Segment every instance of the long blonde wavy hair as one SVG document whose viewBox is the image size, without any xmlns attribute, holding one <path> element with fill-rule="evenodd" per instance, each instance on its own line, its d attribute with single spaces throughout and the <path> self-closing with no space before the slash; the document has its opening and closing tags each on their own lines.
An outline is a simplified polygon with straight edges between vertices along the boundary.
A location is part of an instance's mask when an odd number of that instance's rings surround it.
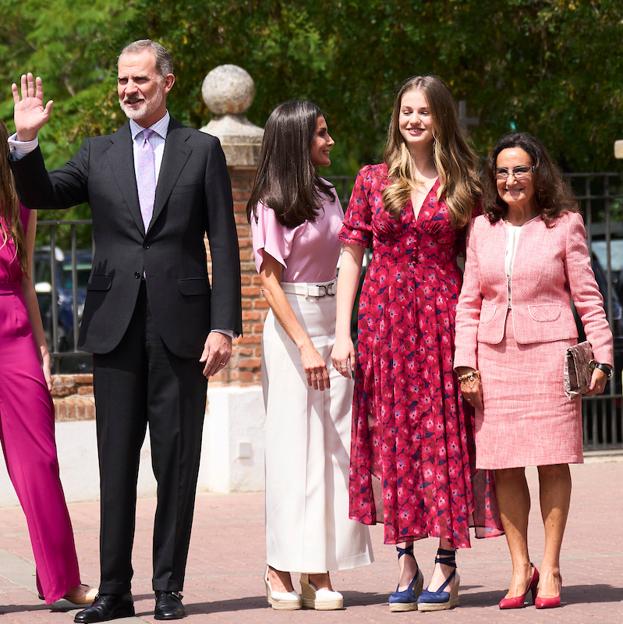
<svg viewBox="0 0 623 624">
<path fill-rule="evenodd" d="M 474 207 L 482 194 L 478 171 L 478 159 L 469 145 L 459 124 L 455 103 L 447 86 L 441 79 L 433 75 L 411 77 L 403 83 L 395 99 L 389 127 L 384 159 L 387 166 L 390 183 L 383 192 L 384 207 L 394 218 L 398 218 L 411 193 L 418 185 L 413 162 L 406 144 L 400 132 L 399 121 L 402 97 L 407 92 L 416 89 L 422 90 L 428 104 L 433 124 L 433 157 L 439 181 L 438 199 L 444 194 L 453 226 L 460 229 L 469 222 Z"/>
<path fill-rule="evenodd" d="M 20 218 L 20 204 L 15 187 L 13 176 L 9 163 L 8 131 L 4 123 L 0 120 L 0 243 L 0 248 L 4 247 L 10 239 L 14 241 L 18 260 L 23 271 L 27 274 L 27 257 L 24 233 Z"/>
</svg>

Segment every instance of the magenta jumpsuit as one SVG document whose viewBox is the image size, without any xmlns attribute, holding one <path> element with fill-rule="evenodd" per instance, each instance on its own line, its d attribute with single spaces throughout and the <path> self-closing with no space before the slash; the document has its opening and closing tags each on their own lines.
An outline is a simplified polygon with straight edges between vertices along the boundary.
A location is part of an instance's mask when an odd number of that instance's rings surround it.
<svg viewBox="0 0 623 624">
<path fill-rule="evenodd" d="M 4 235 L 0 229 L 0 435 L 8 472 L 26 517 L 36 565 L 38 589 L 48 603 L 55 602 L 80 583 L 79 571 L 71 523 L 60 480 L 54 430 L 54 408 L 44 377 L 35 342 L 22 289 L 22 273 L 11 237 L 2 245 Z M 22 207 L 20 216 L 26 232 L 29 211 Z M 5 225 L 0 220 L 0 228 Z"/>
</svg>

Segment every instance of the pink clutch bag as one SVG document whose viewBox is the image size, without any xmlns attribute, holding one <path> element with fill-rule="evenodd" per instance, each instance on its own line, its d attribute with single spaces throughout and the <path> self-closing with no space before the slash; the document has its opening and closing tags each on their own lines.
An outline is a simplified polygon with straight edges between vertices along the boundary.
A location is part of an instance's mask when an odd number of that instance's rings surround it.
<svg viewBox="0 0 623 624">
<path fill-rule="evenodd" d="M 584 341 L 567 349 L 565 356 L 563 375 L 563 383 L 566 396 L 570 398 L 585 394 L 589 388 L 592 375 L 595 365 L 592 348 L 589 342 Z"/>
</svg>

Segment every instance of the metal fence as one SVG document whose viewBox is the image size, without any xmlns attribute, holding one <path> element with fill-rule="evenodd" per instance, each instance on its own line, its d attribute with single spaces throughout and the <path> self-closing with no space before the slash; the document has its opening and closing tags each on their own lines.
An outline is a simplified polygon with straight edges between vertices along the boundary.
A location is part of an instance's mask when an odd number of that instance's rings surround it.
<svg viewBox="0 0 623 624">
<path fill-rule="evenodd" d="M 619 173 L 602 172 L 569 174 L 567 178 L 578 200 L 586 225 L 588 244 L 592 257 L 594 272 L 603 295 L 606 311 L 614 337 L 615 373 L 604 394 L 598 397 L 587 397 L 583 399 L 583 433 L 585 450 L 603 450 L 623 448 L 623 391 L 622 384 L 623 362 L 623 320 L 622 316 L 623 288 L 623 223 L 621 219 L 623 212 L 623 176 Z"/>
<path fill-rule="evenodd" d="M 623 448 L 623 393 L 621 373 L 623 368 L 623 176 L 619 173 L 601 172 L 570 174 L 567 178 L 579 202 L 586 223 L 589 248 L 592 252 L 593 267 L 604 297 L 607 315 L 615 337 L 615 374 L 602 397 L 585 398 L 583 403 L 584 446 L 586 450 L 597 450 Z M 44 324 L 53 356 L 54 372 L 87 372 L 91 370 L 91 357 L 77 349 L 78 331 L 90 268 L 91 247 L 78 241 L 89 240 L 90 220 L 73 221 L 41 220 L 38 225 L 39 229 L 34 276 Z M 353 182 L 352 176 L 335 176 L 328 178 L 335 186 L 343 206 L 347 205 Z"/>
<path fill-rule="evenodd" d="M 79 241 L 90 241 L 91 220 L 47 220 L 38 220 L 37 245 L 34 256 L 33 279 L 41 313 L 44 329 L 52 357 L 54 373 L 92 372 L 91 355 L 78 350 L 79 325 L 86 295 L 86 286 L 91 269 L 92 249 L 91 242 L 79 244 Z"/>
</svg>

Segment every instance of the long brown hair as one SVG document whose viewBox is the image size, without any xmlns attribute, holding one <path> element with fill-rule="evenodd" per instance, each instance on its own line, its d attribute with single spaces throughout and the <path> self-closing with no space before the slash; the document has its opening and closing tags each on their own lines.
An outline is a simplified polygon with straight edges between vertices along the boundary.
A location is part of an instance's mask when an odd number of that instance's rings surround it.
<svg viewBox="0 0 623 624">
<path fill-rule="evenodd" d="M 14 242 L 18 260 L 23 271 L 27 274 L 27 257 L 24 233 L 20 218 L 20 204 L 16 190 L 12 172 L 9 165 L 8 131 L 4 123 L 0 120 L 0 243 L 0 248 L 5 246 L 10 239 Z"/>
<path fill-rule="evenodd" d="M 292 100 L 281 104 L 272 111 L 266 123 L 260 157 L 260 161 L 250 198 L 247 204 L 247 219 L 256 218 L 256 207 L 260 201 L 273 210 L 279 223 L 289 228 L 294 228 L 308 220 L 314 221 L 320 209 L 321 194 L 333 200 L 333 187 L 317 175 L 316 171 L 311 159 L 310 149 L 315 134 L 317 119 L 323 115 L 322 111 L 312 102 L 304 100 Z"/>
<path fill-rule="evenodd" d="M 444 194 L 453 226 L 460 229 L 469 222 L 473 209 L 482 194 L 478 173 L 478 159 L 468 143 L 460 126 L 455 104 L 449 89 L 439 77 L 432 75 L 410 77 L 400 88 L 395 99 L 389 127 L 384 157 L 391 183 L 383 192 L 384 207 L 396 218 L 410 197 L 411 191 L 416 187 L 416 179 L 411 156 L 400 131 L 399 120 L 402 96 L 407 92 L 416 89 L 422 90 L 429 107 L 433 123 L 433 156 L 439 180 L 438 197 Z"/>
<path fill-rule="evenodd" d="M 552 160 L 543 144 L 529 133 L 520 132 L 508 134 L 499 139 L 488 158 L 484 175 L 484 213 L 491 223 L 495 223 L 506 216 L 508 207 L 499 195 L 496 182 L 496 173 L 497 157 L 504 149 L 519 148 L 526 152 L 532 161 L 532 179 L 535 193 L 534 197 L 537 208 L 546 225 L 551 226 L 558 217 L 565 212 L 578 212 L 577 202 L 571 190 L 562 177 L 560 170 Z"/>
</svg>

